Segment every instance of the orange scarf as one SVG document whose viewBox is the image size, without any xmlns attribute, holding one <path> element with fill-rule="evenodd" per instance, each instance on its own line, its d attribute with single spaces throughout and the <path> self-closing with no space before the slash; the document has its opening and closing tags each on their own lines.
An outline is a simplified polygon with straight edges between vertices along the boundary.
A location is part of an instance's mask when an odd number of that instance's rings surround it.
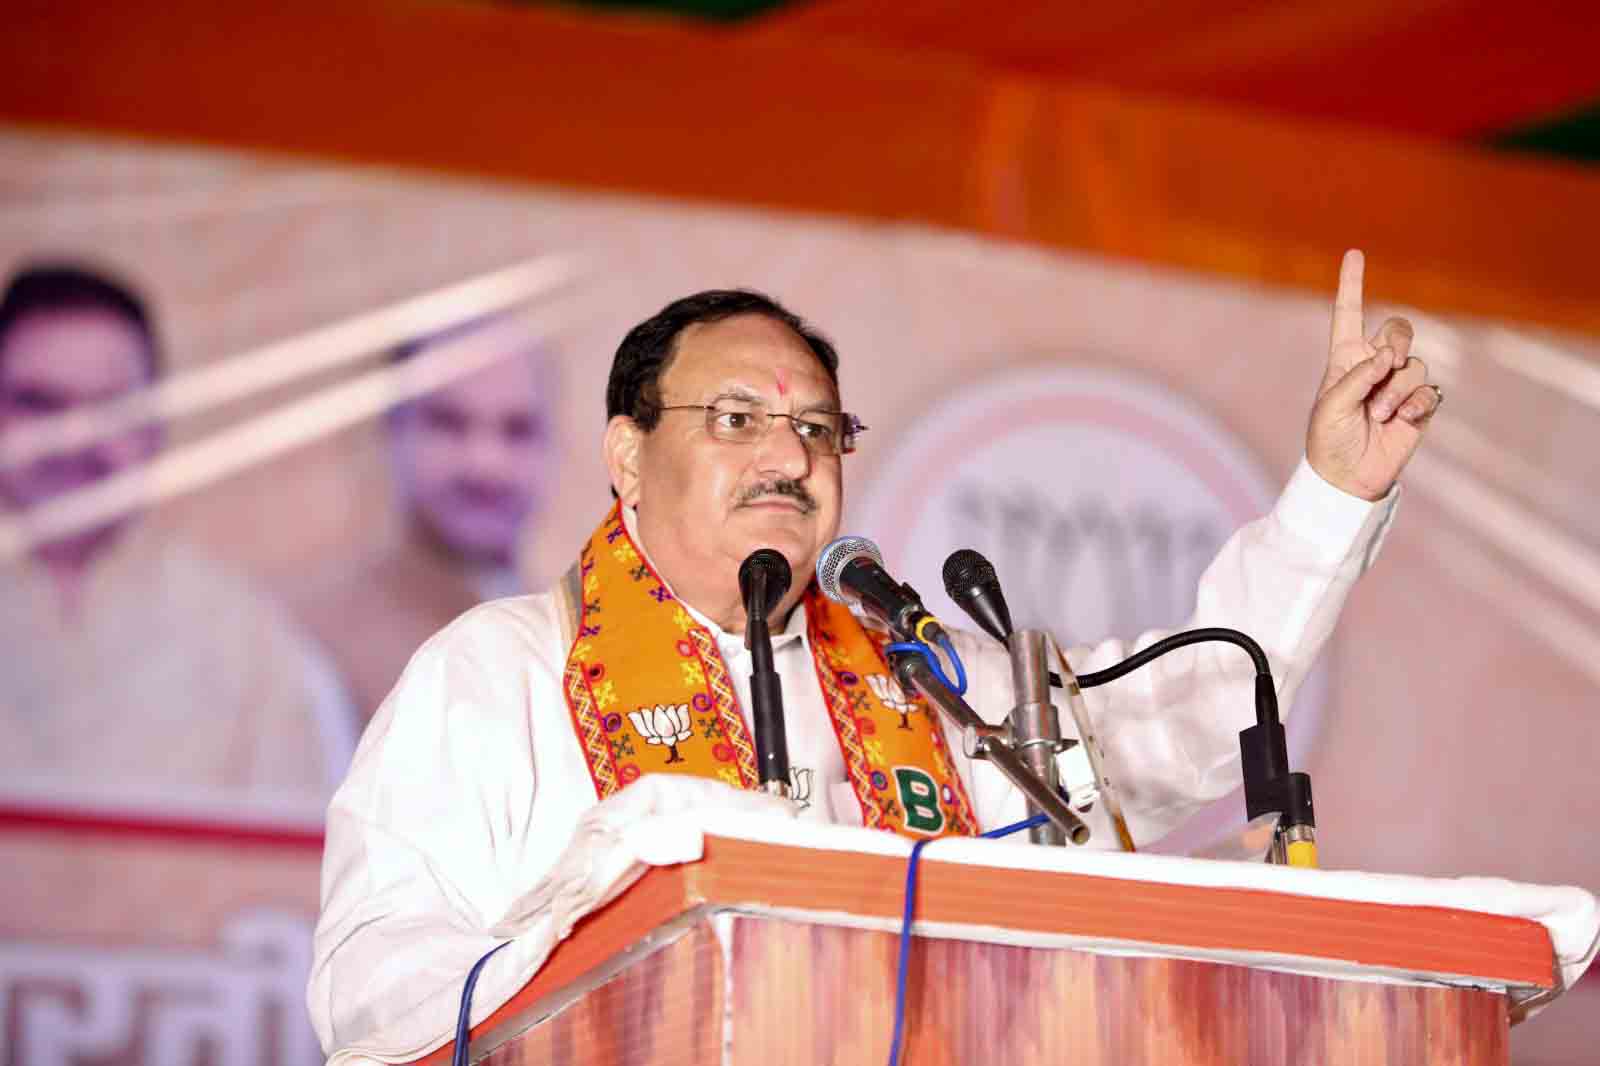
<svg viewBox="0 0 1600 1066">
<path fill-rule="evenodd" d="M 583 549 L 565 584 L 573 594 L 574 636 L 562 681 L 566 700 L 599 797 L 604 799 L 647 773 L 680 773 L 719 778 L 736 787 L 754 788 L 758 780 L 755 752 L 729 673 L 711 633 L 677 601 L 628 535 L 619 505 L 614 507 Z M 888 669 L 881 637 L 868 632 L 846 608 L 823 597 L 813 583 L 803 600 L 815 670 L 850 782 L 860 802 L 865 825 L 916 837 L 976 834 L 977 823 L 936 718 L 919 697 L 907 697 Z"/>
</svg>

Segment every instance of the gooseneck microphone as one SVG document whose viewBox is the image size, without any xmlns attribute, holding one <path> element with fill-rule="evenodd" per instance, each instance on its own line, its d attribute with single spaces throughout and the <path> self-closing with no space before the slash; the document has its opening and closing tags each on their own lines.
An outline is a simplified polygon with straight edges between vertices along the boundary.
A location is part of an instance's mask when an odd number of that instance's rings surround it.
<svg viewBox="0 0 1600 1066">
<path fill-rule="evenodd" d="M 1002 643 L 1006 642 L 1013 630 L 1013 623 L 994 567 L 982 554 L 972 549 L 960 549 L 949 556 L 943 566 L 942 577 L 947 595 L 973 619 L 983 630 Z"/>
<path fill-rule="evenodd" d="M 872 541 L 862 537 L 846 536 L 835 539 L 824 548 L 817 561 L 816 572 L 820 590 L 831 599 L 848 606 L 857 605 L 887 625 L 898 640 L 935 644 L 946 636 L 943 629 L 923 605 L 917 593 L 908 585 L 896 582 L 883 568 L 881 552 Z"/>
<path fill-rule="evenodd" d="M 791 586 L 792 572 L 789 563 L 781 553 L 771 548 L 761 548 L 750 554 L 741 565 L 738 574 L 740 589 L 747 616 L 746 642 L 752 654 L 751 695 L 751 719 L 759 776 L 759 787 L 762 791 L 787 797 L 790 793 L 790 775 L 780 679 L 774 667 L 768 616 L 781 602 Z"/>
</svg>

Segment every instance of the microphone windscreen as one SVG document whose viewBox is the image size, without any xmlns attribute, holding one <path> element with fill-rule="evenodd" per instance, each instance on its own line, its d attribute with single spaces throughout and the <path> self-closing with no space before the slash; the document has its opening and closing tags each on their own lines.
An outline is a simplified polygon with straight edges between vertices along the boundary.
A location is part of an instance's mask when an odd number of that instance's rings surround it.
<svg viewBox="0 0 1600 1066">
<path fill-rule="evenodd" d="M 841 586 L 840 575 L 848 564 L 860 558 L 867 558 L 882 567 L 882 556 L 878 548 L 870 539 L 854 536 L 842 536 L 829 543 L 820 554 L 816 566 L 816 574 L 820 589 L 829 599 L 848 605 L 855 599 Z"/>
<path fill-rule="evenodd" d="M 765 603 L 761 605 L 761 612 L 763 616 L 771 612 L 788 592 L 792 581 L 792 570 L 786 558 L 777 550 L 770 548 L 761 548 L 751 553 L 740 566 L 739 581 L 742 598 L 748 603 L 755 580 L 759 576 L 764 577 L 764 593 Z"/>
<path fill-rule="evenodd" d="M 945 590 L 952 600 L 959 602 L 966 590 L 992 584 L 998 587 L 998 579 L 994 566 L 980 553 L 970 548 L 957 550 L 948 557 L 943 566 L 942 575 Z"/>
<path fill-rule="evenodd" d="M 974 549 L 960 549 L 948 557 L 941 571 L 945 590 L 952 601 L 960 607 L 986 632 L 1004 643 L 1014 628 L 994 566 L 981 554 Z"/>
</svg>

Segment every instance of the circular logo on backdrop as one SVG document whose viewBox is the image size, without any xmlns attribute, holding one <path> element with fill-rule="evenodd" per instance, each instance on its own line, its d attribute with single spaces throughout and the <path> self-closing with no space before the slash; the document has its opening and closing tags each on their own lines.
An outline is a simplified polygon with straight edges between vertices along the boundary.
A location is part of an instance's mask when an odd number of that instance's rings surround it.
<svg viewBox="0 0 1600 1066">
<path fill-rule="evenodd" d="M 976 629 L 942 591 L 941 572 L 944 559 L 957 548 L 976 548 L 994 564 L 1016 626 L 1049 630 L 1066 648 L 1183 627 L 1195 607 L 1197 582 L 1219 549 L 1238 527 L 1270 510 L 1279 488 L 1240 440 L 1193 404 L 1163 387 L 1126 373 L 1066 366 L 1009 372 L 980 381 L 918 418 L 911 431 L 893 443 L 868 491 L 856 493 L 844 529 L 861 531 L 878 542 L 890 572 L 915 585 L 930 611 L 953 624 Z M 1327 690 L 1320 668 L 1303 685 L 1288 720 L 1292 756 L 1298 766 L 1319 724 Z M 1191 847 L 1244 818 L 1238 795 L 1219 802 L 1169 839 L 1177 848 Z"/>
</svg>

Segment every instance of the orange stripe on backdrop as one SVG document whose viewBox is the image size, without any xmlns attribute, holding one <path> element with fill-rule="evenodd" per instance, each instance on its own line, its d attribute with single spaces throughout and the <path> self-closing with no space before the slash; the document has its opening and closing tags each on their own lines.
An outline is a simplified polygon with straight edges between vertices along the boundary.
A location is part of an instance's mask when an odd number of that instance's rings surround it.
<svg viewBox="0 0 1600 1066">
<path fill-rule="evenodd" d="M 1316 118 L 1349 120 L 1384 129 L 1436 136 L 1479 135 L 1541 120 L 1587 104 L 1600 95 L 1600 23 L 1591 0 L 1555 0 L 1513 6 L 1501 0 L 1167 0 L 1144 0 L 1136 4 L 1068 4 L 1053 0 L 1009 0 L 1004 5 L 962 0 L 812 0 L 783 7 L 755 27 L 773 32 L 862 40 L 887 48 L 935 50 L 979 60 L 1006 70 L 1096 83 Z"/>
<path fill-rule="evenodd" d="M 553 11 L 389 0 L 222 5 L 186 0 L 136 7 L 64 0 L 13 5 L 0 47 L 0 99 L 10 120 L 561 185 L 961 227 L 989 235 L 1329 291 L 1341 249 L 1358 244 L 1370 251 L 1372 293 L 1380 298 L 1600 333 L 1600 283 L 1590 261 L 1600 238 L 1600 174 L 1383 135 L 987 71 L 964 60 L 850 44 L 819 44 L 777 31 L 753 32 Z"/>
</svg>

